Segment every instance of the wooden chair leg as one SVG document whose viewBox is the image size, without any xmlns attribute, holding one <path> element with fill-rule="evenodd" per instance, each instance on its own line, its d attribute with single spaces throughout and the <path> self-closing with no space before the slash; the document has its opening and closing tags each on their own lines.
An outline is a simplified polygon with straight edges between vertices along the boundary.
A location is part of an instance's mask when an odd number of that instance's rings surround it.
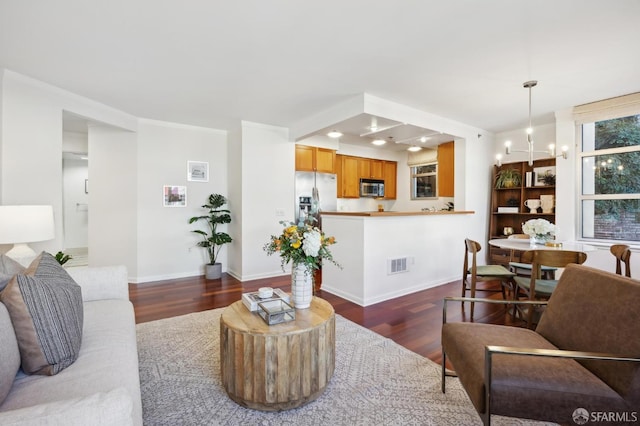
<svg viewBox="0 0 640 426">
<path fill-rule="evenodd" d="M 472 281 L 470 290 L 471 298 L 475 298 L 476 287 L 476 283 Z M 474 314 L 474 302 L 470 302 L 470 321 L 473 322 Z"/>
</svg>

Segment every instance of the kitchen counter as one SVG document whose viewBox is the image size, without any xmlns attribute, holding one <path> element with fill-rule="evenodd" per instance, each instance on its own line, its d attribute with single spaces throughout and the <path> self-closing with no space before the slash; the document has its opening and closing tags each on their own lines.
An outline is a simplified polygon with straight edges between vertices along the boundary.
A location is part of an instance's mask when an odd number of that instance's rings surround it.
<svg viewBox="0 0 640 426">
<path fill-rule="evenodd" d="M 441 210 L 439 211 L 409 211 L 405 212 L 397 211 L 374 211 L 354 212 L 342 211 L 330 212 L 332 211 L 325 212 L 321 212 L 322 215 L 341 216 L 349 216 L 372 217 L 385 217 L 408 216 L 416 216 L 439 215 L 473 214 L 476 212 L 472 211 L 453 211 Z"/>
<path fill-rule="evenodd" d="M 329 247 L 334 259 L 343 266 L 342 270 L 329 262 L 322 265 L 322 290 L 337 295 L 363 307 L 453 281 L 460 280 L 464 239 L 469 237 L 469 223 L 475 219 L 473 211 L 418 211 L 414 212 L 388 211 L 367 211 L 363 212 L 322 212 L 322 228 L 325 235 L 334 237 L 338 243 Z M 484 226 L 476 233 L 480 235 L 485 231 Z"/>
</svg>

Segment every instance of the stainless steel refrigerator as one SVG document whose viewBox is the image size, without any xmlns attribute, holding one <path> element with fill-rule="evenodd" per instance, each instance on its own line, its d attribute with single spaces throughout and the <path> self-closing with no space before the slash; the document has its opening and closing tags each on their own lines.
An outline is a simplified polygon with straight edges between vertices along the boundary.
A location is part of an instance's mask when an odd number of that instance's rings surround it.
<svg viewBox="0 0 640 426">
<path fill-rule="evenodd" d="M 320 226 L 320 217 L 318 212 L 323 211 L 337 211 L 337 182 L 335 174 L 311 172 L 296 172 L 295 177 L 295 206 L 296 222 L 305 221 L 310 217 L 314 218 L 319 222 L 313 222 Z"/>
</svg>

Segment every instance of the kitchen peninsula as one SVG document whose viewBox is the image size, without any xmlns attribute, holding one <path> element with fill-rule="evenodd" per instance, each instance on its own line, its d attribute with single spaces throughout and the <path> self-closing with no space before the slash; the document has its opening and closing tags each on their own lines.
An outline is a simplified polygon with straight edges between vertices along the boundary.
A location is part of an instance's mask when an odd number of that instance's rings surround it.
<svg viewBox="0 0 640 426">
<path fill-rule="evenodd" d="M 473 211 L 443 211 L 404 212 L 397 211 L 335 212 L 322 212 L 322 226 L 324 234 L 336 237 L 338 244 L 331 247 L 334 259 L 343 266 L 342 270 L 330 264 L 323 265 L 322 289 L 358 304 L 366 306 L 460 279 L 463 251 L 463 242 L 466 237 L 464 223 Z"/>
</svg>

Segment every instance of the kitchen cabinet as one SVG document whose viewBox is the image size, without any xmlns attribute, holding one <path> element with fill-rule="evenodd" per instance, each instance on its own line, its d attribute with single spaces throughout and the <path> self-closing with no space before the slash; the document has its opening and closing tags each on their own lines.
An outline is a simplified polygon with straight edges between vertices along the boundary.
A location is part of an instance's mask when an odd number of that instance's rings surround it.
<svg viewBox="0 0 640 426">
<path fill-rule="evenodd" d="M 383 169 L 384 161 L 380 160 L 376 160 L 372 159 L 371 161 L 370 159 L 370 177 L 373 179 L 384 179 L 384 174 Z"/>
<path fill-rule="evenodd" d="M 359 198 L 359 179 L 358 168 L 359 158 L 357 157 L 341 155 L 335 155 L 341 158 L 337 161 L 342 166 L 337 170 L 338 188 L 338 198 Z"/>
<path fill-rule="evenodd" d="M 384 179 L 383 170 L 383 161 L 374 159 L 364 158 L 358 158 L 358 173 L 360 178 L 367 179 Z"/>
<path fill-rule="evenodd" d="M 338 183 L 338 198 L 360 198 L 360 179 L 380 179 L 385 181 L 385 199 L 396 199 L 397 193 L 397 162 L 336 154 L 336 171 Z"/>
<path fill-rule="evenodd" d="M 445 143 L 439 145 L 437 150 L 438 166 L 438 197 L 454 197 L 454 177 L 455 173 L 454 162 L 454 142 L 453 141 Z"/>
<path fill-rule="evenodd" d="M 358 177 L 361 179 L 369 179 L 370 177 L 370 159 L 366 158 L 358 158 Z"/>
<path fill-rule="evenodd" d="M 342 170 L 343 166 L 343 156 L 341 155 L 336 155 L 336 172 L 337 194 L 336 194 L 338 198 L 342 198 L 343 190 L 343 180 L 342 178 L 343 174 Z"/>
<path fill-rule="evenodd" d="M 543 218 L 555 224 L 555 206 L 551 213 L 543 213 L 540 207 L 533 213 L 524 205 L 527 199 L 540 199 L 541 195 L 555 196 L 555 185 L 543 185 L 539 182 L 532 181 L 528 186 L 526 180 L 526 172 L 534 172 L 535 168 L 555 167 L 555 158 L 534 161 L 533 166 L 529 166 L 527 162 L 506 163 L 501 166 L 494 166 L 492 180 L 491 209 L 490 216 L 489 239 L 506 238 L 505 228 L 512 228 L 515 234 L 522 234 L 522 224 L 530 219 Z M 520 252 L 488 246 L 488 263 L 507 265 L 510 260 L 519 261 Z M 521 179 L 520 185 L 506 188 L 496 188 L 495 181 L 498 172 L 507 169 L 514 169 L 519 172 Z M 501 211 L 505 207 L 510 207 L 510 211 Z"/>
<path fill-rule="evenodd" d="M 383 175 L 383 179 L 385 183 L 385 199 L 396 199 L 397 195 L 397 162 L 393 161 L 382 161 Z"/>
<path fill-rule="evenodd" d="M 296 145 L 295 158 L 295 171 L 313 171 L 327 173 L 336 173 L 336 168 L 335 151 L 330 149 L 324 148 L 301 145 Z"/>
</svg>

